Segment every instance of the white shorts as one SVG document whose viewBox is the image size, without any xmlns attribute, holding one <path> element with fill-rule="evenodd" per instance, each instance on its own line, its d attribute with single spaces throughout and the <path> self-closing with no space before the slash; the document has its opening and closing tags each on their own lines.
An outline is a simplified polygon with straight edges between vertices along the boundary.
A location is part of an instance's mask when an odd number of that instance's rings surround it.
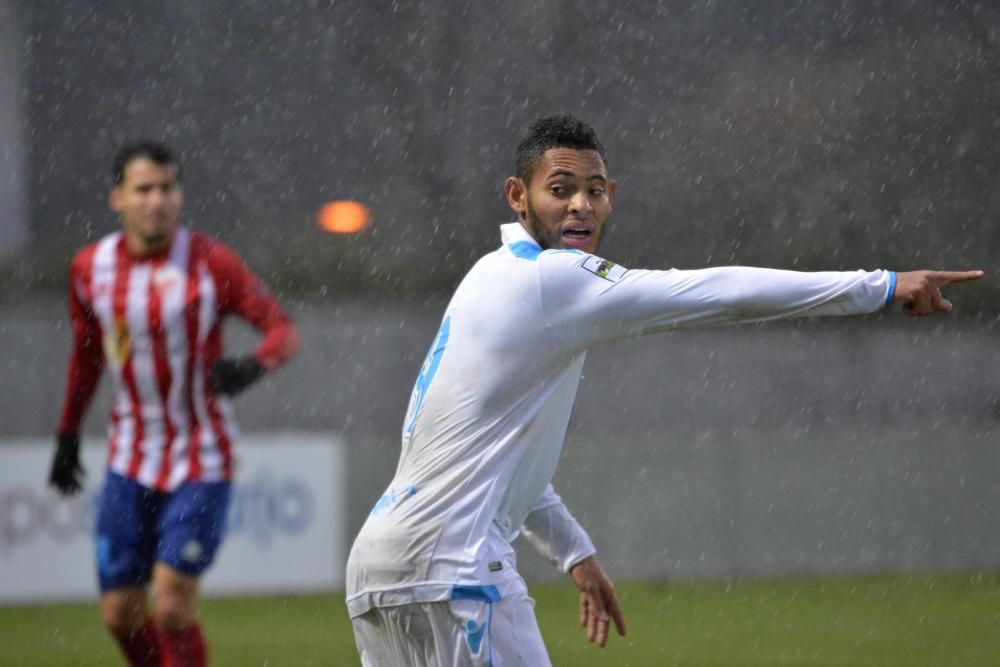
<svg viewBox="0 0 1000 667">
<path fill-rule="evenodd" d="M 357 647 L 363 667 L 464 667 L 524 665 L 530 667 L 547 667 L 551 665 L 534 614 L 534 601 L 523 592 L 494 602 L 475 600 L 456 600 L 440 602 L 418 603 L 372 609 L 352 621 Z"/>
</svg>

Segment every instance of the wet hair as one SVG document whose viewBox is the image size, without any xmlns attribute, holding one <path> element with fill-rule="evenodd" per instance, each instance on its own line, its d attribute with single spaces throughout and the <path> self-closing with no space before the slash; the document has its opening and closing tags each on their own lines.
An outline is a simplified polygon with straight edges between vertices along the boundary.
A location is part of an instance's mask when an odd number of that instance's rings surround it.
<svg viewBox="0 0 1000 667">
<path fill-rule="evenodd" d="M 553 148 L 566 148 L 597 151 L 607 167 L 607 160 L 604 149 L 592 127 L 569 114 L 560 114 L 537 119 L 530 127 L 527 134 L 518 145 L 516 153 L 516 175 L 525 182 L 529 182 L 539 160 L 546 151 Z"/>
<path fill-rule="evenodd" d="M 166 146 L 157 142 L 144 140 L 124 145 L 117 151 L 112 164 L 112 177 L 114 185 L 120 185 L 124 178 L 126 168 L 134 160 L 140 158 L 148 159 L 160 166 L 173 166 L 178 183 L 181 178 L 180 166 L 173 154 Z"/>
</svg>

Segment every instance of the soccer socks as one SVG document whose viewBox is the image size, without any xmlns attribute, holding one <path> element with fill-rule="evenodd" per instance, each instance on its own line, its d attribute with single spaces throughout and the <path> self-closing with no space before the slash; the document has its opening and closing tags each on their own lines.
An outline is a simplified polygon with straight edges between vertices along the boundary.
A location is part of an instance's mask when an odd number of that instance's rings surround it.
<svg viewBox="0 0 1000 667">
<path fill-rule="evenodd" d="M 207 646 L 198 624 L 194 623 L 173 634 L 167 634 L 156 628 L 151 619 L 142 628 L 124 638 L 117 639 L 130 667 L 205 667 L 207 663 Z"/>
<path fill-rule="evenodd" d="M 205 667 L 207 663 L 207 646 L 198 624 L 194 623 L 173 634 L 160 633 L 163 651 L 163 667 Z"/>
<path fill-rule="evenodd" d="M 160 633 L 155 627 L 151 619 L 138 630 L 124 637 L 116 637 L 122 651 L 131 667 L 160 667 L 161 663 Z"/>
</svg>

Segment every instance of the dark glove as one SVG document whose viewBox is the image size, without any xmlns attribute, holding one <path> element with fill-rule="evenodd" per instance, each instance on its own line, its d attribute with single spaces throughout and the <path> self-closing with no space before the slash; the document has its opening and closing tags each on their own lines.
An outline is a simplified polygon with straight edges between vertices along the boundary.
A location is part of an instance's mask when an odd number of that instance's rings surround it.
<svg viewBox="0 0 1000 667">
<path fill-rule="evenodd" d="M 86 473 L 79 461 L 80 438 L 78 433 L 59 433 L 57 437 L 57 446 L 48 481 L 64 495 L 73 495 L 81 490 L 81 482 Z"/>
<path fill-rule="evenodd" d="M 211 373 L 211 381 L 213 389 L 217 393 L 230 396 L 240 393 L 263 375 L 265 371 L 264 367 L 252 356 L 238 359 L 223 359 L 218 361 L 213 365 Z"/>
</svg>

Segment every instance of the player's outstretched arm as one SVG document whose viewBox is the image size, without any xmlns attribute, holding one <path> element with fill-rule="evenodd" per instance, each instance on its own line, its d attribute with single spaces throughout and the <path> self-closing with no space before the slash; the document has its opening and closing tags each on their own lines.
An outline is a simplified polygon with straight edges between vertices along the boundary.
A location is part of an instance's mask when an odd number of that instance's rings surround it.
<svg viewBox="0 0 1000 667">
<path fill-rule="evenodd" d="M 595 556 L 591 555 L 574 565 L 570 570 L 570 576 L 580 592 L 580 626 L 587 628 L 587 639 L 603 647 L 607 644 L 609 623 L 613 620 L 619 636 L 626 636 L 624 618 L 613 585 Z"/>
<path fill-rule="evenodd" d="M 955 283 L 979 279 L 984 275 L 984 271 L 934 271 L 923 270 L 898 273 L 892 302 L 902 304 L 904 313 L 913 316 L 929 315 L 938 312 L 950 312 L 953 304 L 942 296 L 941 287 Z"/>
</svg>

